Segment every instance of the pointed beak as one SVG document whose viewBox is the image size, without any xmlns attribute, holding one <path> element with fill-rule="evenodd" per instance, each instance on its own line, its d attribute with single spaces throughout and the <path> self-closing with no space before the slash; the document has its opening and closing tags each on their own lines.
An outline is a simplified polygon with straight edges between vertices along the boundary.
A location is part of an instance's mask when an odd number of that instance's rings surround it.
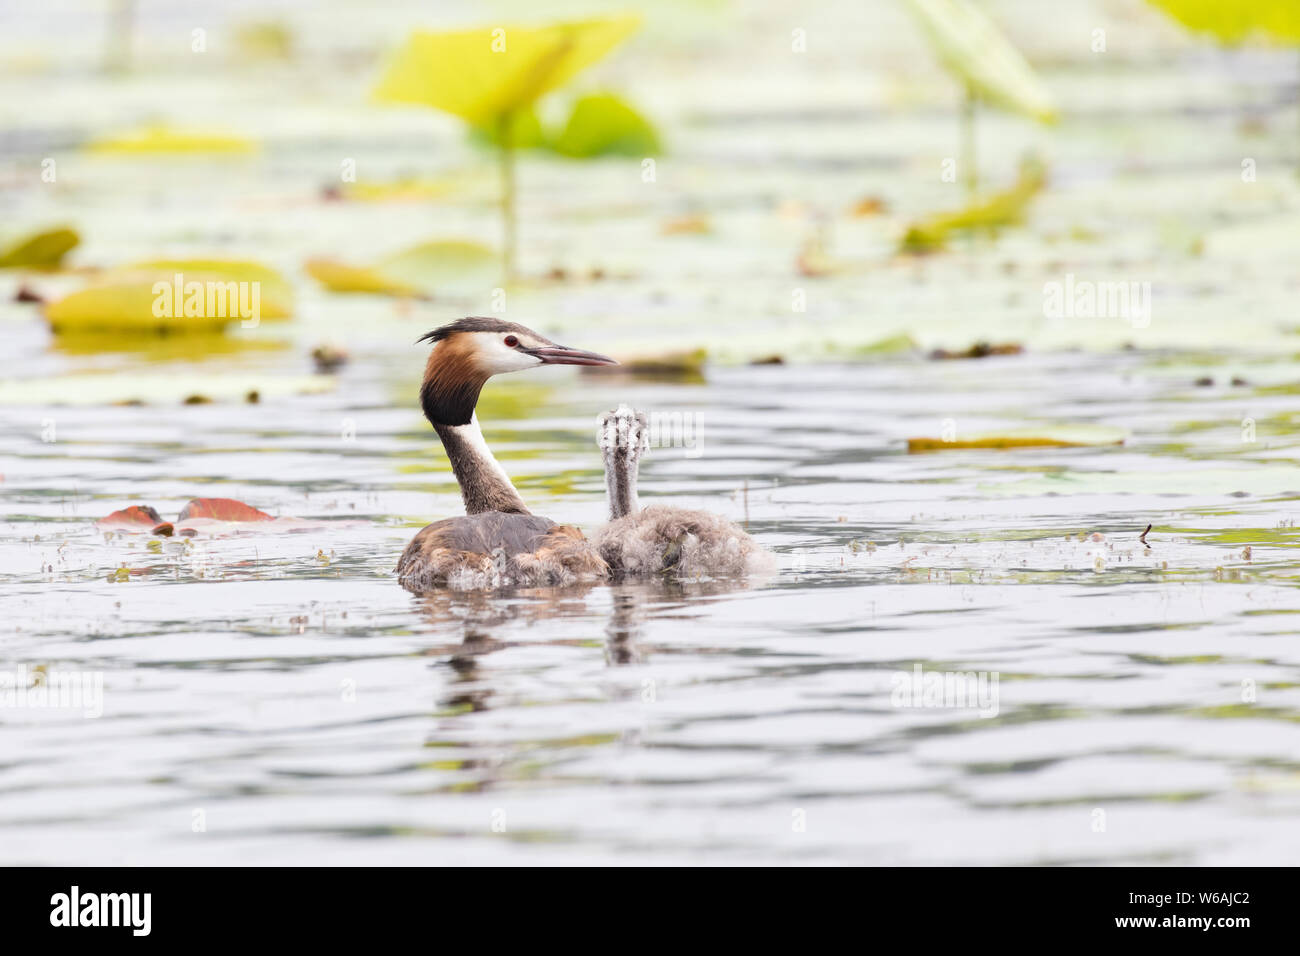
<svg viewBox="0 0 1300 956">
<path fill-rule="evenodd" d="M 545 364 L 560 364 L 586 366 L 605 366 L 618 365 L 617 361 L 609 357 L 593 352 L 559 346 L 553 346 L 526 350 L 530 354 L 536 356 Z"/>
</svg>

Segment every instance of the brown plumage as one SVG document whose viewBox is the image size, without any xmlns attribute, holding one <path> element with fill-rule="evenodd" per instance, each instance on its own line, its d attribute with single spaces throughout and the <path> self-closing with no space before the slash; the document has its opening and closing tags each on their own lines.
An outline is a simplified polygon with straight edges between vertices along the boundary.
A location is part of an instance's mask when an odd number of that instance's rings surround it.
<svg viewBox="0 0 1300 956">
<path fill-rule="evenodd" d="M 440 587 L 467 589 L 570 584 L 602 579 L 609 573 L 606 563 L 578 530 L 530 513 L 506 473 L 488 449 L 474 413 L 480 390 L 491 375 L 549 364 L 594 365 L 616 364 L 599 354 L 559 346 L 521 325 L 488 318 L 465 318 L 422 336 L 433 344 L 420 394 L 422 408 L 442 441 L 461 491 L 467 514 L 432 523 L 411 539 L 396 568 L 400 584 L 414 592 Z"/>
<path fill-rule="evenodd" d="M 628 575 L 663 574 L 684 579 L 767 572 L 774 567 L 774 560 L 746 532 L 729 520 L 707 512 L 664 505 L 639 506 L 636 485 L 640 457 L 648 446 L 648 428 L 645 416 L 623 404 L 602 416 L 599 440 L 605 460 L 608 499 L 611 521 L 593 535 L 593 543 L 614 574 Z"/>
<path fill-rule="evenodd" d="M 402 586 L 417 592 L 443 586 L 462 590 L 519 586 L 566 585 L 604 579 L 609 568 L 578 529 L 537 516 L 493 511 L 438 521 L 426 527 L 410 541 L 396 568 Z"/>
</svg>

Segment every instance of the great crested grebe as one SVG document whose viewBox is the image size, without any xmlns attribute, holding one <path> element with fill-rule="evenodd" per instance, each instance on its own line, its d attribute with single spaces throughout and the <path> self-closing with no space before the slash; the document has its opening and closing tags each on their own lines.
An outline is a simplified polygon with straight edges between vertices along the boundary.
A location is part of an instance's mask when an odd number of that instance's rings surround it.
<svg viewBox="0 0 1300 956">
<path fill-rule="evenodd" d="M 775 562 L 745 531 L 727 519 L 707 512 L 657 504 L 640 509 L 636 489 L 639 461 L 648 446 L 648 424 L 645 416 L 624 404 L 601 416 L 598 440 L 604 459 L 610 522 L 593 535 L 593 543 L 614 574 L 664 573 L 684 578 L 769 571 Z"/>
<path fill-rule="evenodd" d="M 418 592 L 441 586 L 460 588 L 554 585 L 604 579 L 609 572 L 605 562 L 578 529 L 530 513 L 507 475 L 485 444 L 475 413 L 480 390 L 490 376 L 547 365 L 613 365 L 618 363 L 603 355 L 557 345 L 527 327 L 495 319 L 471 317 L 453 322 L 420 337 L 433 343 L 420 393 L 422 409 L 441 439 L 461 491 L 467 515 L 430 523 L 409 542 L 395 570 L 405 588 Z"/>
</svg>

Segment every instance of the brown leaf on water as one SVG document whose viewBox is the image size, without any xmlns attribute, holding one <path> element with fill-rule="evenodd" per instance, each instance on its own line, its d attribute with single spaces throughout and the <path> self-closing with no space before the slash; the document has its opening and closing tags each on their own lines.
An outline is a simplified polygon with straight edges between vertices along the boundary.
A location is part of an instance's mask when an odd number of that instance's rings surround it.
<svg viewBox="0 0 1300 956">
<path fill-rule="evenodd" d="M 274 520 L 272 516 L 235 499 L 223 498 L 197 498 L 189 501 L 178 517 L 177 523 L 196 518 L 206 518 L 225 521 L 265 521 Z"/>
<path fill-rule="evenodd" d="M 162 524 L 163 520 L 156 510 L 150 506 L 130 506 L 126 508 L 116 511 L 97 522 L 100 527 L 116 527 L 123 528 L 152 529 Z"/>
<path fill-rule="evenodd" d="M 151 534 L 157 536 L 168 537 L 173 536 L 175 530 L 173 524 L 169 522 L 165 522 L 158 525 L 151 530 Z"/>
</svg>

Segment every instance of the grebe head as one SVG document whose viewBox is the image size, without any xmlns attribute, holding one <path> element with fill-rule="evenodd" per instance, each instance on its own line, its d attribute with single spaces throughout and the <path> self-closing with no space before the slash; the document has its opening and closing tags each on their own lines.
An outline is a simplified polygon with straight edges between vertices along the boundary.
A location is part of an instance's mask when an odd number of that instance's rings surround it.
<svg viewBox="0 0 1300 956">
<path fill-rule="evenodd" d="M 639 461 L 649 444 L 648 424 L 646 416 L 625 404 L 621 404 L 615 409 L 604 413 L 599 419 L 598 444 L 607 463 L 618 460 L 634 463 Z"/>
<path fill-rule="evenodd" d="M 424 335 L 419 340 L 433 343 L 421 391 L 421 403 L 427 418 L 435 425 L 459 426 L 470 423 L 482 385 L 493 375 L 523 370 L 543 365 L 615 365 L 616 361 L 603 355 L 559 345 L 522 325 L 491 318 L 467 317 L 443 326 Z"/>
<path fill-rule="evenodd" d="M 636 485 L 639 461 L 649 444 L 649 430 L 646 416 L 624 404 L 600 416 L 597 440 L 604 459 L 608 507 L 611 519 L 615 520 L 638 511 L 639 507 Z"/>
</svg>

